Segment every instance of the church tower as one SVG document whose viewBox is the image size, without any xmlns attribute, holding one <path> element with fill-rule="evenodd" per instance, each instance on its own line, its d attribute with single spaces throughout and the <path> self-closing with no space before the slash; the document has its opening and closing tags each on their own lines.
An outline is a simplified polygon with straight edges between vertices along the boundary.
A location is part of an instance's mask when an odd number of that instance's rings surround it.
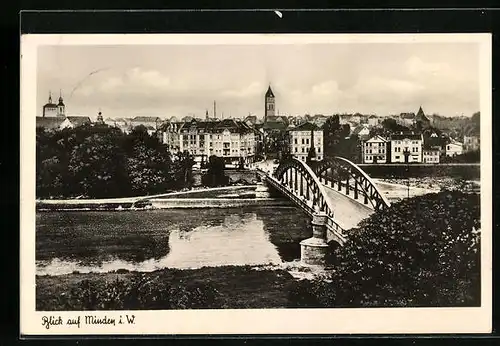
<svg viewBox="0 0 500 346">
<path fill-rule="evenodd" d="M 57 105 L 52 102 L 52 98 L 50 90 L 49 93 L 48 103 L 46 103 L 43 107 L 43 117 L 49 117 L 56 116 L 57 114 Z"/>
<path fill-rule="evenodd" d="M 96 123 L 100 125 L 104 125 L 104 122 L 101 110 L 99 110 Z"/>
<path fill-rule="evenodd" d="M 274 116 L 275 114 L 275 96 L 270 86 L 269 86 L 267 91 L 265 95 L 265 110 L 264 123 L 267 123 L 267 120 L 269 116 Z"/>
<path fill-rule="evenodd" d="M 57 106 L 57 116 L 65 116 L 65 105 L 63 101 L 62 94 L 60 91 L 60 95 Z"/>
</svg>

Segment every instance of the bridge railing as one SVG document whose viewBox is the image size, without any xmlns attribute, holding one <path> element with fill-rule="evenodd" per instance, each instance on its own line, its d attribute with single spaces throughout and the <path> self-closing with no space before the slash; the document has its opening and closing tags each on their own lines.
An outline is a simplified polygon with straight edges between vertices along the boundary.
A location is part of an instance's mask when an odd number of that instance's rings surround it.
<svg viewBox="0 0 500 346">
<path fill-rule="evenodd" d="M 281 192 L 287 195 L 288 198 L 292 200 L 292 202 L 307 213 L 311 218 L 316 211 L 310 203 L 305 197 L 300 197 L 295 194 L 294 191 L 290 190 L 288 186 L 281 184 L 281 182 L 274 177 L 267 175 L 266 177 L 268 182 L 274 187 Z M 341 244 L 344 244 L 346 240 L 346 236 L 344 234 L 345 228 L 335 221 L 332 214 L 327 212 L 327 220 L 326 224 L 327 230 L 333 238 L 335 240 Z"/>
</svg>

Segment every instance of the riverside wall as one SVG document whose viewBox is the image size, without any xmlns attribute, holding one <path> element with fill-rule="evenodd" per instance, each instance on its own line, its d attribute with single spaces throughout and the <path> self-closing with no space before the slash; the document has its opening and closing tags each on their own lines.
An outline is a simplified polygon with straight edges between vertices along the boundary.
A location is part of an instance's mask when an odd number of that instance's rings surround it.
<svg viewBox="0 0 500 346">
<path fill-rule="evenodd" d="M 436 177 L 448 177 L 460 179 L 471 180 L 480 179 L 480 164 L 419 164 L 411 163 L 407 164 L 358 164 L 359 167 L 372 178 L 413 178 Z"/>
</svg>

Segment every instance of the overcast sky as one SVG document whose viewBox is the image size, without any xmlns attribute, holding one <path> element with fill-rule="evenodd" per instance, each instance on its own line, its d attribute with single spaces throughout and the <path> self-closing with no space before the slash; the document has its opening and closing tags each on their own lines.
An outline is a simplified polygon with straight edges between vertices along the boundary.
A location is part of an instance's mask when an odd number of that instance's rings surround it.
<svg viewBox="0 0 500 346">
<path fill-rule="evenodd" d="M 213 111 L 213 101 L 217 100 L 217 113 L 224 112 L 224 116 L 244 117 L 250 113 L 263 117 L 264 95 L 270 83 L 276 96 L 276 107 L 280 114 L 294 115 L 311 114 L 328 114 L 348 112 L 374 113 L 382 116 L 404 112 L 416 112 L 421 104 L 427 114 L 437 113 L 445 116 L 470 115 L 479 109 L 479 53 L 477 43 L 416 43 L 374 44 L 360 43 L 354 44 L 265 45 L 229 46 L 206 45 L 178 46 L 40 46 L 38 53 L 37 103 L 40 116 L 50 89 L 56 102 L 61 88 L 68 114 L 82 114 L 94 117 L 101 108 L 104 117 L 130 117 L 140 115 L 155 115 L 163 117 L 194 115 L 204 117 L 206 110 Z"/>
</svg>

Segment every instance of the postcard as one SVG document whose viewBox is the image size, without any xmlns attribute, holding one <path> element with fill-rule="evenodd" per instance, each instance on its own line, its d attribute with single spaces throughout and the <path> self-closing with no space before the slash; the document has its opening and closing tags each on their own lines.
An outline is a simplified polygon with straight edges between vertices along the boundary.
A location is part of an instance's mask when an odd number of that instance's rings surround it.
<svg viewBox="0 0 500 346">
<path fill-rule="evenodd" d="M 491 34 L 64 34 L 28 34 L 21 37 L 21 136 L 20 323 L 22 336 L 91 335 L 185 335 L 490 333 L 492 320 L 492 141 L 490 129 L 492 121 L 492 61 Z"/>
</svg>

